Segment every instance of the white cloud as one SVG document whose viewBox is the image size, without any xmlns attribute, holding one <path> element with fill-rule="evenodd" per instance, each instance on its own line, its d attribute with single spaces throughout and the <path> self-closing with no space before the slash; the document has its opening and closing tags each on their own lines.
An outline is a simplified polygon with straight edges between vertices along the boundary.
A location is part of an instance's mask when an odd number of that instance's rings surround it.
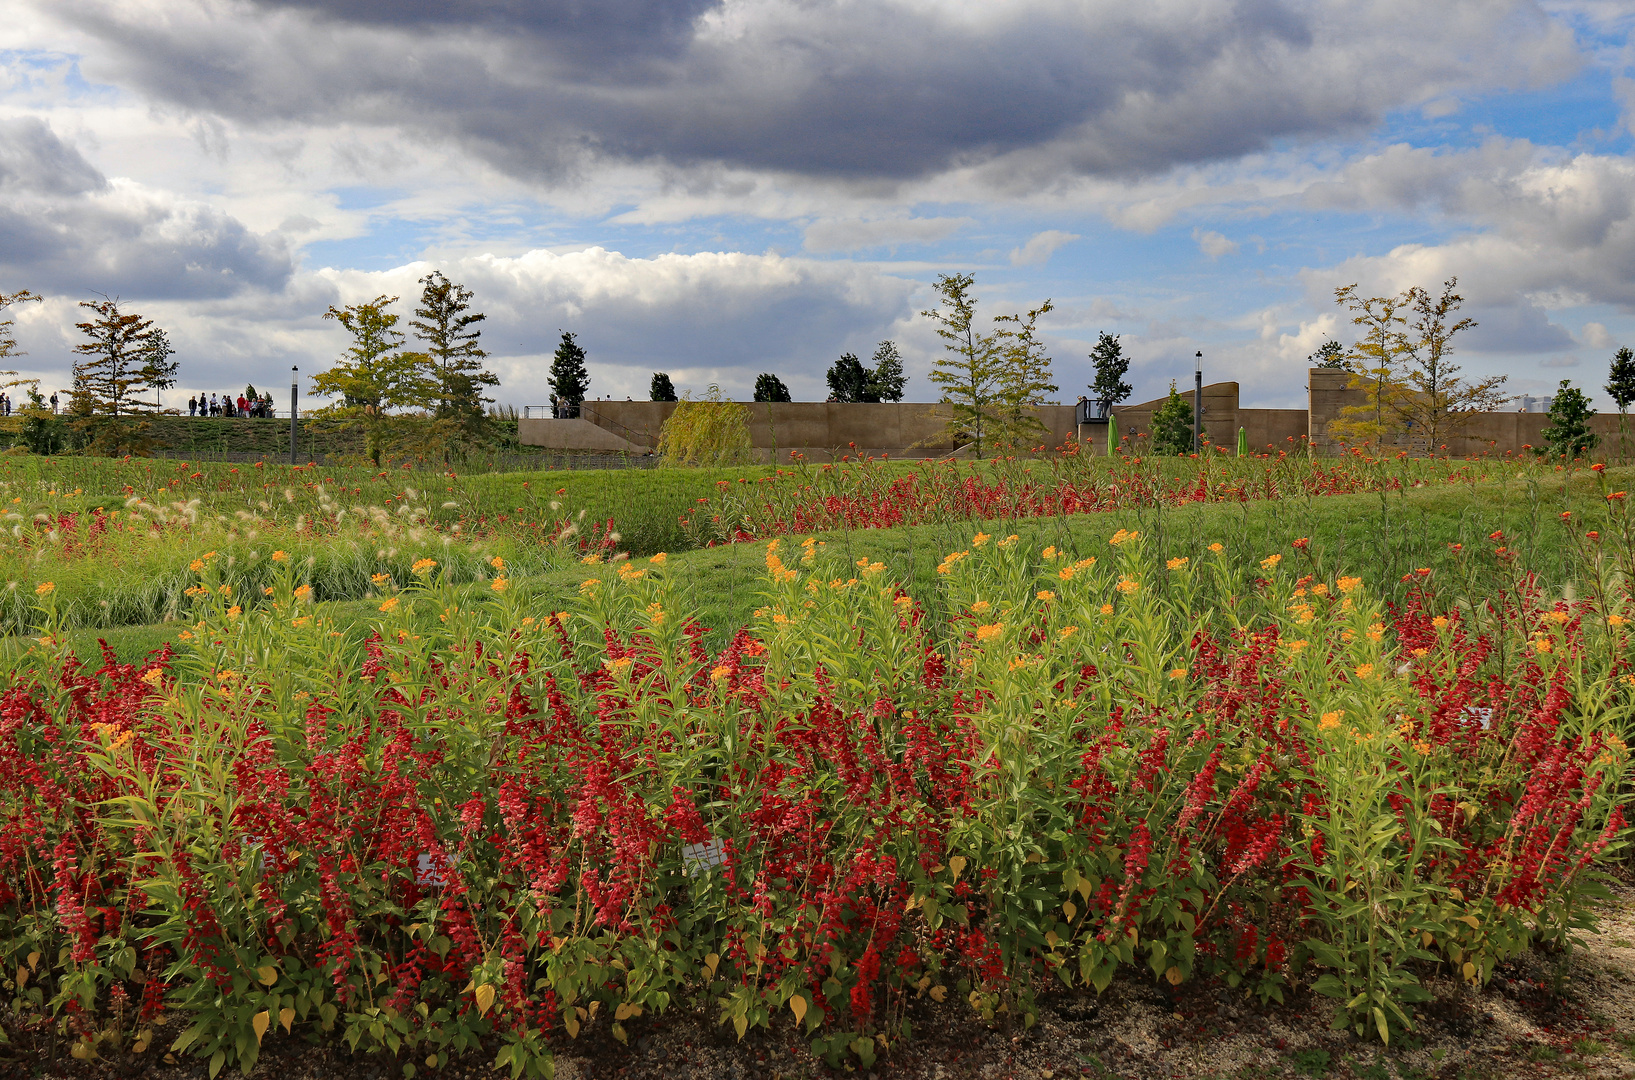
<svg viewBox="0 0 1635 1080">
<path fill-rule="evenodd" d="M 1240 249 L 1238 243 L 1217 232 L 1194 227 L 1192 235 L 1200 251 L 1213 260 L 1225 255 L 1234 254 Z"/>
<path fill-rule="evenodd" d="M 299 274 L 283 292 L 196 302 L 154 300 L 140 310 L 168 329 L 179 350 L 185 401 L 188 391 L 254 383 L 281 385 L 292 364 L 299 364 L 305 379 L 328 366 L 345 345 L 344 333 L 321 316 L 328 306 L 359 302 L 383 294 L 402 297 L 395 310 L 406 319 L 421 278 L 435 268 L 474 291 L 473 308 L 485 312 L 482 343 L 503 383 L 497 397 L 520 406 L 545 400 L 547 369 L 561 329 L 575 331 L 588 353 L 595 395 L 643 397 L 652 371 L 669 371 L 681 386 L 701 387 L 712 380 L 746 400 L 757 372 L 774 371 L 807 400 L 820 400 L 826 368 L 845 350 L 868 355 L 882 338 L 922 335 L 911 299 L 917 284 L 861 265 L 731 252 L 632 258 L 598 247 L 565 254 L 536 249 L 517 256 L 476 255 L 434 262 L 416 261 L 385 270 L 329 269 Z M 71 303 L 49 311 L 29 311 L 30 324 L 18 336 L 36 366 L 65 373 L 73 335 Z M 904 350 L 912 359 L 924 356 L 924 341 Z"/>
<path fill-rule="evenodd" d="M 1591 348 L 1602 349 L 1612 348 L 1616 345 L 1616 341 L 1605 325 L 1599 322 L 1586 322 L 1582 328 L 1580 336 L 1584 343 Z"/>
<path fill-rule="evenodd" d="M 1056 250 L 1068 243 L 1080 239 L 1078 234 L 1052 229 L 1035 234 L 1026 243 L 1010 252 L 1009 259 L 1012 266 L 1044 265 Z"/>
</svg>

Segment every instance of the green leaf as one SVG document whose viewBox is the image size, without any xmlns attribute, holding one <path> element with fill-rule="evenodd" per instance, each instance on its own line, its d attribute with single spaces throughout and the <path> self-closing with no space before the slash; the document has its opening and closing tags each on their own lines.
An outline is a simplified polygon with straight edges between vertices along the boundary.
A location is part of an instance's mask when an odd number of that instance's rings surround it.
<svg viewBox="0 0 1635 1080">
<path fill-rule="evenodd" d="M 209 1061 L 208 1070 L 208 1076 L 213 1080 L 217 1075 L 221 1069 L 226 1059 L 226 1053 L 222 1050 L 217 1050 L 212 1056 Z"/>
</svg>

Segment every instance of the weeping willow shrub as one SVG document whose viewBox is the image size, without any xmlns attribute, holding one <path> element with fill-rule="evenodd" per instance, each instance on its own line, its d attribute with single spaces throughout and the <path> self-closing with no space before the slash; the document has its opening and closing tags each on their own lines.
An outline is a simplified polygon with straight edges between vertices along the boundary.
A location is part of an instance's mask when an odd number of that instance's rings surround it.
<svg viewBox="0 0 1635 1080">
<path fill-rule="evenodd" d="M 718 385 L 711 383 L 704 396 L 697 401 L 685 394 L 661 429 L 657 450 L 665 466 L 698 467 L 752 464 L 755 459 L 747 422 L 750 410 L 744 405 L 725 398 Z"/>
</svg>

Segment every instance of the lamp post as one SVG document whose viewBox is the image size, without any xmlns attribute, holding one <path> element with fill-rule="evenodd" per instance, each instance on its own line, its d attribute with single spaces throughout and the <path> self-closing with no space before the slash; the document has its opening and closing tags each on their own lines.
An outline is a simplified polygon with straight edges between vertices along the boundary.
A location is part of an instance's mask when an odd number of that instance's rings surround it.
<svg viewBox="0 0 1635 1080">
<path fill-rule="evenodd" d="M 290 410 L 290 464 L 294 467 L 297 462 L 298 366 L 292 365 L 291 405 Z"/>
<path fill-rule="evenodd" d="M 1202 404 L 1201 398 L 1202 384 L 1201 361 L 1201 350 L 1195 353 L 1195 380 L 1193 430 L 1194 453 L 1201 453 L 1201 426 Z"/>
</svg>

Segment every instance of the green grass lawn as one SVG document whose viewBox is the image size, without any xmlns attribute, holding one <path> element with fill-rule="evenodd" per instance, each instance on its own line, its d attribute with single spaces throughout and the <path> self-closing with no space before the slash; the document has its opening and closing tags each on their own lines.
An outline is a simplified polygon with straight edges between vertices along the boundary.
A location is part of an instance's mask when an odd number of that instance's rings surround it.
<svg viewBox="0 0 1635 1080">
<path fill-rule="evenodd" d="M 965 523 L 820 534 L 819 539 L 851 560 L 881 561 L 917 598 L 937 604 L 936 567 L 945 554 L 968 547 L 974 532 L 1016 533 L 1038 548 L 1051 545 L 1083 555 L 1106 556 L 1108 538 L 1121 528 L 1144 531 L 1164 557 L 1198 557 L 1213 543 L 1223 544 L 1229 557 L 1246 566 L 1273 554 L 1310 564 L 1312 571 L 1328 579 L 1355 573 L 1399 600 L 1410 587 L 1425 587 L 1444 604 L 1491 594 L 1496 582 L 1513 580 L 1517 570 L 1536 573 L 1544 589 L 1587 589 L 1584 532 L 1601 531 L 1603 551 L 1629 536 L 1609 519 L 1608 504 L 1593 474 L 1585 472 L 1568 479 L 1549 473 L 1472 485 L 1428 486 L 1394 493 L 1207 504 L 973 524 Z M 670 553 L 667 568 L 686 594 L 688 610 L 710 630 L 709 643 L 718 648 L 760 606 L 766 544 L 757 542 Z M 122 660 L 137 659 L 175 637 L 185 623 L 75 631 L 70 638 L 82 656 L 94 656 L 96 639 L 104 637 Z M 542 611 L 562 609 L 587 575 L 585 566 L 574 565 L 516 580 L 515 587 Z M 348 601 L 319 607 L 352 634 L 365 635 L 376 612 L 375 601 Z M 612 496 L 623 479 L 620 473 L 584 478 L 583 488 Z M 1610 487 L 1635 486 L 1635 468 L 1619 468 L 1605 474 Z M 675 491 L 702 477 L 672 474 Z M 1295 552 L 1290 543 L 1301 536 L 1312 541 L 1307 552 Z M 1515 560 L 1502 565 L 1494 550 L 1502 544 Z M 1401 579 L 1422 568 L 1433 570 L 1429 578 Z M 486 585 L 467 586 L 468 596 L 480 596 Z M 1503 542 L 1488 537 L 1502 530 Z"/>
</svg>

